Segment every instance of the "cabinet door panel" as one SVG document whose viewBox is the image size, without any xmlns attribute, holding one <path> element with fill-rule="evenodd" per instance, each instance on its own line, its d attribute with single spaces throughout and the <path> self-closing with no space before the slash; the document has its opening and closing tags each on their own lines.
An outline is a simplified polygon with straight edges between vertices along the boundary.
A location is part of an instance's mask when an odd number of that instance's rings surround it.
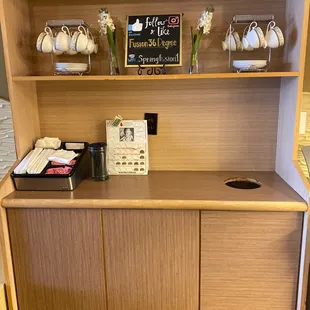
<svg viewBox="0 0 310 310">
<path fill-rule="evenodd" d="M 199 290 L 199 211 L 134 210 L 105 210 L 103 218 L 104 224 L 104 240 L 106 260 L 108 310 L 198 310 Z"/>
<path fill-rule="evenodd" d="M 276 310 L 293 310 L 296 306 L 296 299 L 299 265 L 302 222 L 303 213 L 289 213 L 231 212 L 210 212 L 206 211 L 201 215 L 201 310 L 265 310 L 269 309 Z"/>
<path fill-rule="evenodd" d="M 9 227 L 11 239 L 13 260 L 16 282 L 19 310 L 106 310 L 106 304 L 104 286 L 104 271 L 101 216 L 101 210 L 18 209 L 8 209 L 8 216 Z"/>
</svg>

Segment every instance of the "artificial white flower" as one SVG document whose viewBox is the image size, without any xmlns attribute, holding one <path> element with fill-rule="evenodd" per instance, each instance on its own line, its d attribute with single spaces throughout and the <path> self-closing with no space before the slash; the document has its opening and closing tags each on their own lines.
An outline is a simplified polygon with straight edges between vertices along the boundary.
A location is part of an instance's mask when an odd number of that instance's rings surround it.
<svg viewBox="0 0 310 310">
<path fill-rule="evenodd" d="M 115 30 L 115 26 L 112 18 L 111 17 L 110 13 L 106 11 L 103 11 L 98 14 L 99 18 L 98 22 L 100 27 L 100 33 L 104 35 L 108 34 L 107 33 L 107 28 L 109 25 L 109 27 L 113 33 Z"/>
<path fill-rule="evenodd" d="M 211 29 L 212 24 L 213 12 L 211 11 L 204 11 L 202 14 L 202 15 L 198 22 L 197 29 L 198 30 L 203 29 L 203 34 L 209 34 Z"/>
</svg>

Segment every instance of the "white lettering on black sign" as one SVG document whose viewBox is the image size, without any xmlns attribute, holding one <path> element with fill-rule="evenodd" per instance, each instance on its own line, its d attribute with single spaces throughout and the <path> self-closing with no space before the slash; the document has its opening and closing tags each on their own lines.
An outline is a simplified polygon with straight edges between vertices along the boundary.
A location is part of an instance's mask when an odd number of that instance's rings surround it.
<svg viewBox="0 0 310 310">
<path fill-rule="evenodd" d="M 165 64 L 167 66 L 182 66 L 182 14 L 172 14 L 170 15 L 156 15 L 134 16 L 129 16 L 127 20 L 126 57 L 125 61 L 126 67 L 138 67 L 139 65 L 147 67 L 161 66 Z"/>
</svg>

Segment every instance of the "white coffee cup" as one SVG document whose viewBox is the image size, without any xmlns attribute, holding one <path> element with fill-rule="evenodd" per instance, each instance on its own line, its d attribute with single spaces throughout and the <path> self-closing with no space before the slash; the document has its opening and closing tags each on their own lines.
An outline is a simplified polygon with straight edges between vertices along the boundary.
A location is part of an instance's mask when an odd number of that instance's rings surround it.
<svg viewBox="0 0 310 310">
<path fill-rule="evenodd" d="M 56 49 L 56 40 L 54 37 L 53 42 L 54 42 L 53 45 L 53 51 L 52 51 L 54 55 L 59 55 L 63 54 L 63 52 Z"/>
<path fill-rule="evenodd" d="M 246 33 L 249 28 L 249 26 L 248 26 L 244 29 L 243 33 L 243 37 L 242 40 L 243 50 L 248 51 L 253 51 L 254 49 L 254 48 L 250 46 L 250 44 L 247 39 L 246 37 Z"/>
<path fill-rule="evenodd" d="M 225 41 L 222 42 L 222 47 L 224 51 L 228 50 L 233 51 L 242 50 L 242 44 L 238 33 L 234 31 L 233 27 L 230 31 L 230 29 L 228 29 L 226 34 Z"/>
<path fill-rule="evenodd" d="M 63 26 L 60 32 L 57 34 L 56 39 L 55 46 L 58 51 L 66 52 L 67 51 L 70 49 L 71 39 L 70 31 L 68 27 L 67 26 Z"/>
<path fill-rule="evenodd" d="M 95 46 L 95 44 L 93 36 L 91 32 L 88 32 L 88 38 L 89 36 L 87 47 L 86 49 L 90 52 L 90 54 L 94 52 Z"/>
<path fill-rule="evenodd" d="M 268 47 L 273 48 L 277 48 L 284 45 L 285 43 L 284 35 L 283 34 L 282 30 L 278 27 L 274 21 L 272 21 L 267 25 L 266 39 Z"/>
<path fill-rule="evenodd" d="M 70 48 L 65 52 L 65 54 L 70 55 L 75 55 L 79 52 L 73 50 Z M 73 31 L 71 34 L 71 39 L 74 33 Z M 71 47 L 71 43 L 70 41 L 70 45 Z"/>
<path fill-rule="evenodd" d="M 84 51 L 87 47 L 88 43 L 87 31 L 86 30 L 83 26 L 79 26 L 78 29 L 79 30 L 75 32 L 72 37 L 71 42 L 70 48 L 75 51 L 80 52 Z"/>
<path fill-rule="evenodd" d="M 53 50 L 54 42 L 53 38 L 53 34 L 51 28 L 47 27 L 45 27 L 44 31 L 41 33 L 40 34 L 37 39 L 36 47 L 39 52 L 47 53 L 51 53 Z"/>
<path fill-rule="evenodd" d="M 267 42 L 266 42 L 264 34 L 261 28 L 259 27 L 258 26 L 257 22 L 252 22 L 249 27 L 246 37 L 246 39 L 251 47 L 254 48 L 259 48 L 261 47 L 266 48 L 267 46 Z"/>
<path fill-rule="evenodd" d="M 89 30 L 87 30 L 87 34 L 88 40 L 87 46 L 85 50 L 81 52 L 81 54 L 88 55 L 92 54 L 93 53 L 95 48 L 95 44 L 93 38 L 93 36 Z"/>
</svg>

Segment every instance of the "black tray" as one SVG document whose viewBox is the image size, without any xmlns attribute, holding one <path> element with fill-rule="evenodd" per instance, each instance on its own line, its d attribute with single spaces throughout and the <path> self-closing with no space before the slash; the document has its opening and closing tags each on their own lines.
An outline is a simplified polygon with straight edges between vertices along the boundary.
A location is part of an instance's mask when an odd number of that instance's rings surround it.
<svg viewBox="0 0 310 310">
<path fill-rule="evenodd" d="M 24 174 L 18 174 L 12 173 L 11 176 L 13 179 L 16 189 L 18 190 L 33 191 L 31 190 L 40 191 L 71 191 L 75 189 L 80 183 L 84 179 L 88 176 L 89 168 L 88 143 L 84 142 L 77 142 L 80 143 L 84 143 L 84 150 L 73 150 L 81 155 L 76 158 L 76 164 L 72 167 L 72 171 L 67 175 L 46 175 L 45 173 L 48 169 L 53 168 L 62 167 L 66 165 L 56 166 L 52 166 L 50 162 L 41 173 L 36 175 Z M 66 143 L 73 143 L 71 142 L 62 142 L 60 149 L 66 149 L 65 146 Z"/>
</svg>

